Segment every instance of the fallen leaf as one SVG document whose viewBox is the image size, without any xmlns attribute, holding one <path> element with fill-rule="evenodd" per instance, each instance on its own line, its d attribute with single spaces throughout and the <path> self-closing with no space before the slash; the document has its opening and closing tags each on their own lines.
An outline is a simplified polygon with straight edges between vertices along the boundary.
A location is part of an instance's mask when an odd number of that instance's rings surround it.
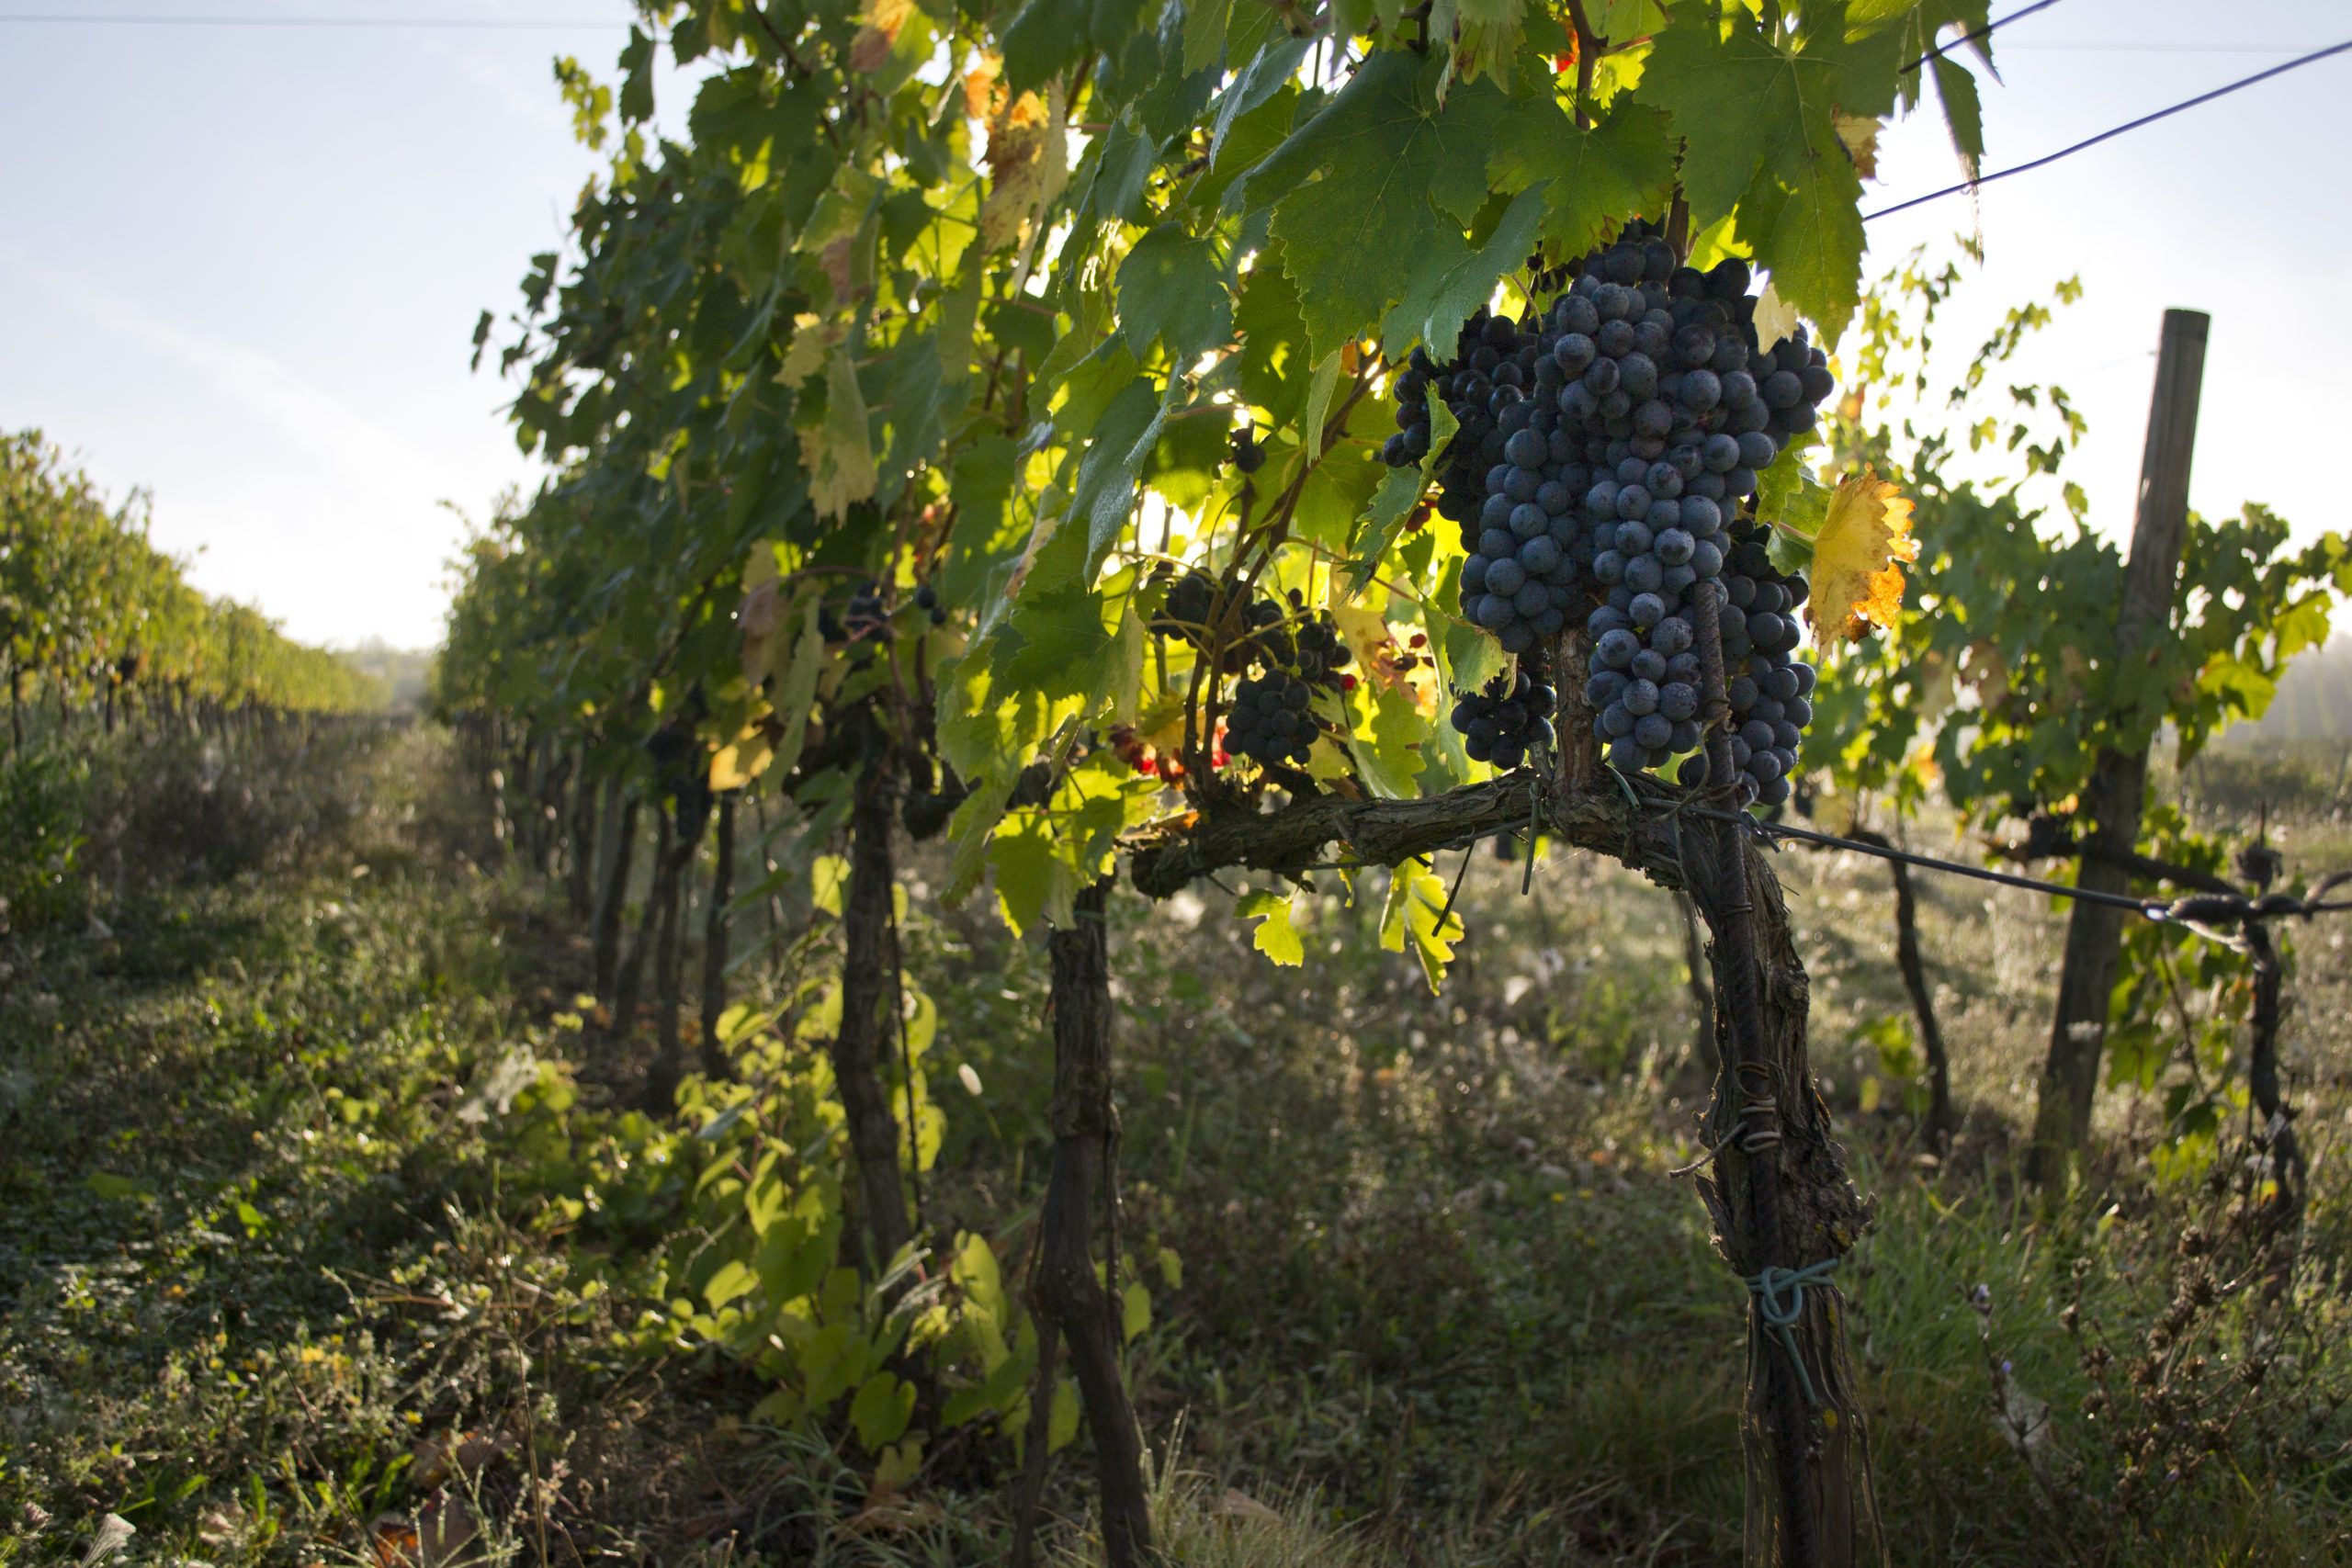
<svg viewBox="0 0 2352 1568">
<path fill-rule="evenodd" d="M 369 1540 L 379 1568 L 411 1568 L 421 1560 L 419 1538 L 413 1521 L 402 1516 L 387 1514 L 379 1517 L 370 1526 Z"/>
<path fill-rule="evenodd" d="M 729 1508 L 696 1516 L 686 1519 L 681 1527 L 683 1533 L 690 1540 L 705 1540 L 728 1530 L 737 1519 L 737 1510 Z"/>
<path fill-rule="evenodd" d="M 1807 612 L 1816 635 L 1859 640 L 1870 626 L 1889 627 L 1900 613 L 1905 584 L 1902 564 L 1917 559 L 1919 546 L 1908 534 L 1913 503 L 1867 468 L 1841 481 L 1829 500 L 1826 520 L 1815 542 L 1813 580 Z"/>
<path fill-rule="evenodd" d="M 480 1520 L 464 1496 L 445 1491 L 428 1502 L 419 1514 L 418 1539 L 424 1568 L 437 1568 L 451 1562 L 479 1535 Z"/>
<path fill-rule="evenodd" d="M 1219 1500 L 1216 1510 L 1219 1517 L 1230 1520 L 1265 1526 L 1283 1527 L 1286 1522 L 1278 1512 L 1237 1488 L 1228 1487 Z"/>
<path fill-rule="evenodd" d="M 935 1503 L 885 1495 L 834 1528 L 834 1538 L 843 1540 L 876 1534 L 895 1534 L 933 1527 L 944 1520 L 944 1511 Z"/>
</svg>

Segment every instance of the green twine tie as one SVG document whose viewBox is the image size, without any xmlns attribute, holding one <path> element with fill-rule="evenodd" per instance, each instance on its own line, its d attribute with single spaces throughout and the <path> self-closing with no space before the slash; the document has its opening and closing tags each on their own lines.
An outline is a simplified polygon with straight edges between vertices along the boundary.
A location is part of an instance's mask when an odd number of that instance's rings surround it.
<svg viewBox="0 0 2352 1568">
<path fill-rule="evenodd" d="M 1768 1266 L 1760 1273 L 1743 1281 L 1758 1303 L 1758 1312 L 1768 1330 L 1775 1334 L 1795 1369 L 1807 1406 L 1818 1407 L 1820 1404 L 1793 1333 L 1793 1326 L 1803 1316 L 1804 1286 L 1809 1283 L 1826 1284 L 1826 1275 L 1838 1266 L 1838 1258 L 1831 1258 L 1795 1270 Z"/>
</svg>

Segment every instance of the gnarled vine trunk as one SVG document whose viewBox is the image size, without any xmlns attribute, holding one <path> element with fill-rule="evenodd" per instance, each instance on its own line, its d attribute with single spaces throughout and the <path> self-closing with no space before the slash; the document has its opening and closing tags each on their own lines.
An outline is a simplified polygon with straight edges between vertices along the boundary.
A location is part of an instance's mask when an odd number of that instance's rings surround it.
<svg viewBox="0 0 2352 1568">
<path fill-rule="evenodd" d="M 731 945 L 731 913 L 735 850 L 735 815 L 739 791 L 729 790 L 718 796 L 711 884 L 705 920 L 699 1047 L 704 1074 L 714 1079 L 726 1077 L 730 1066 L 718 1037 L 719 1022 L 727 1002 L 727 973 Z"/>
<path fill-rule="evenodd" d="M 1951 1097 L 1949 1060 L 1919 946 L 1915 887 L 1910 868 L 1903 860 L 1888 860 L 1895 897 L 1896 960 L 1913 1010 L 1928 1074 L 1930 1097 L 1927 1130 L 1930 1145 L 1941 1151 L 1956 1129 Z M 1858 841 L 1891 850 L 1895 846 L 1883 834 L 1855 828 L 1849 835 Z"/>
<path fill-rule="evenodd" d="M 698 851 L 710 814 L 711 795 L 699 780 L 693 780 L 678 795 L 673 805 L 674 827 L 668 852 L 659 865 L 655 892 L 661 918 L 656 950 L 656 1055 L 648 1074 L 647 1100 L 653 1109 L 665 1111 L 674 1109 L 676 1089 L 683 1076 L 683 1055 L 679 1022 L 683 996 L 683 897 L 687 873 Z"/>
<path fill-rule="evenodd" d="M 886 745 L 876 736 L 853 787 L 850 868 L 843 908 L 844 960 L 841 985 L 842 1020 L 831 1048 L 837 1087 L 845 1111 L 849 1140 L 858 1172 L 858 1193 L 863 1221 L 873 1248 L 872 1268 L 880 1271 L 910 1237 L 911 1231 L 899 1170 L 899 1132 L 880 1072 L 889 976 L 888 944 L 894 901 L 895 873 L 891 835 L 896 815 L 897 769 Z"/>
<path fill-rule="evenodd" d="M 615 989 L 613 1029 L 623 1040 L 635 1033 L 646 968 L 660 936 L 661 919 L 664 906 L 663 887 L 674 831 L 672 814 L 667 804 L 657 798 L 654 805 L 657 826 L 656 841 L 647 897 L 641 910 L 639 928 L 621 965 Z"/>
<path fill-rule="evenodd" d="M 1116 1115 L 1112 1100 L 1111 1036 L 1114 1013 L 1109 988 L 1105 880 L 1077 896 L 1072 927 L 1054 930 L 1049 940 L 1055 1067 L 1050 1119 L 1056 1140 L 1028 1301 L 1040 1322 L 1040 1372 L 1033 1400 L 1050 1404 L 1054 1384 L 1049 1345 L 1057 1337 L 1066 1342 L 1094 1445 L 1104 1555 L 1111 1568 L 1128 1568 L 1150 1552 L 1150 1529 L 1139 1430 L 1121 1376 L 1119 1303 L 1096 1273 L 1091 1246 L 1091 1212 L 1100 1187 L 1114 1214 L 1109 1247 L 1113 1280 L 1116 1269 L 1115 1191 Z M 1018 1529 L 1023 1547 L 1043 1454 L 1032 1451 Z"/>
<path fill-rule="evenodd" d="M 583 743 L 574 761 L 571 817 L 565 865 L 568 901 L 574 919 L 587 919 L 593 914 L 598 841 L 597 790 L 590 774 L 590 749 Z"/>
<path fill-rule="evenodd" d="M 604 857 L 592 936 L 594 994 L 608 1006 L 615 1004 L 621 937 L 641 803 L 637 795 L 626 793 L 626 782 L 617 773 L 605 784 L 603 814 L 608 840 Z"/>
</svg>

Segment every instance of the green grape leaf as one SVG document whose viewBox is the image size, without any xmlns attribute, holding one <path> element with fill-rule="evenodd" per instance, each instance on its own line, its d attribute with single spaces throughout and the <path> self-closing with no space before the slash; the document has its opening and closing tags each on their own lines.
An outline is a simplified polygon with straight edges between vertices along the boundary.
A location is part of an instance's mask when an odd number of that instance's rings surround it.
<svg viewBox="0 0 2352 1568">
<path fill-rule="evenodd" d="M 889 439 L 886 457 L 880 461 L 875 493 L 880 505 L 887 507 L 894 502 L 917 465 L 929 461 L 937 448 L 942 433 L 939 411 L 944 368 L 938 343 L 932 333 L 922 333 L 902 339 L 892 358 L 888 419 Z"/>
<path fill-rule="evenodd" d="M 1737 207 L 1740 231 L 1784 297 L 1815 321 L 1833 344 L 1858 301 L 1861 237 L 1858 214 L 1859 177 L 1837 132 L 1834 116 L 1881 117 L 1893 107 L 1897 29 L 1888 28 L 1855 40 L 1847 38 L 1845 6 L 1833 2 L 1806 9 L 1804 26 L 1787 41 L 1775 41 L 1743 6 L 1720 17 L 1713 6 L 1686 4 L 1653 42 L 1635 96 L 1669 113 L 1685 144 L 1679 175 L 1694 226 L 1703 227 Z"/>
<path fill-rule="evenodd" d="M 1235 119 L 1219 149 L 1221 155 L 1211 166 L 1198 174 L 1185 192 L 1185 204 L 1197 212 L 1232 216 L 1247 195 L 1246 181 L 1252 169 L 1287 139 L 1299 114 L 1303 94 L 1295 81 L 1288 81 L 1261 105 Z"/>
<path fill-rule="evenodd" d="M 1133 1280 L 1122 1290 L 1122 1342 L 1131 1341 L 1149 1328 L 1152 1320 L 1151 1295 L 1148 1286 L 1140 1280 Z"/>
<path fill-rule="evenodd" d="M 1584 253 L 1611 236 L 1629 213 L 1662 211 L 1673 189 L 1676 159 L 1667 113 L 1628 98 L 1620 98 L 1604 119 L 1584 130 L 1547 96 L 1515 102 L 1499 129 L 1488 169 L 1500 189 L 1524 188 L 1547 180 L 1542 234 L 1567 255 Z"/>
<path fill-rule="evenodd" d="M 1391 360 L 1401 358 L 1417 343 L 1450 347 L 1468 316 L 1488 303 L 1498 280 L 1521 265 L 1536 244 L 1544 214 L 1548 181 L 1538 181 L 1511 198 L 1485 244 L 1475 253 L 1450 234 L 1445 236 L 1447 251 L 1457 258 L 1441 273 L 1428 267 L 1415 268 L 1404 297 L 1389 310 L 1383 324 L 1383 353 Z"/>
<path fill-rule="evenodd" d="M 842 348 L 830 351 L 826 362 L 826 402 L 820 423 L 799 432 L 803 462 L 808 472 L 809 496 L 821 515 L 838 518 L 854 502 L 873 496 L 878 479 L 870 441 L 866 407 L 850 357 Z"/>
<path fill-rule="evenodd" d="M 1346 567 L 1351 595 L 1363 593 L 1388 553 L 1404 521 L 1435 479 L 1448 446 L 1459 428 L 1449 404 L 1437 398 L 1428 402 L 1432 425 L 1430 449 L 1418 465 L 1389 470 L 1384 475 L 1365 517 L 1371 527 L 1361 540 L 1356 556 Z"/>
<path fill-rule="evenodd" d="M 1259 921 L 1253 931 L 1253 945 L 1277 964 L 1294 966 L 1304 964 L 1305 947 L 1292 922 L 1292 897 L 1286 890 L 1245 891 L 1237 901 L 1236 917 Z"/>
<path fill-rule="evenodd" d="M 1222 62 L 1225 55 L 1227 20 L 1234 0 L 1195 0 L 1185 7 L 1182 39 L 1182 69 L 1188 77 Z"/>
<path fill-rule="evenodd" d="M 991 640 L 994 672 L 1004 685 L 1058 698 L 1086 694 L 1096 687 L 1101 676 L 1100 663 L 1117 648 L 1114 627 L 1104 623 L 1105 601 L 1075 582 L 1046 592 L 1023 593 L 1003 628 Z"/>
<path fill-rule="evenodd" d="M 1235 318 L 1242 340 L 1234 362 L 1240 392 L 1250 403 L 1266 411 L 1270 429 L 1283 429 L 1298 415 L 1310 378 L 1299 373 L 1305 363 L 1306 329 L 1299 312 L 1297 287 L 1282 268 L 1278 249 L 1272 254 L 1261 253 L 1244 279 Z"/>
<path fill-rule="evenodd" d="M 1136 474 L 1155 446 L 1167 412 L 1148 378 L 1138 377 L 1128 384 L 1092 423 L 1092 441 L 1080 463 L 1068 516 L 1086 526 L 1085 579 L 1090 581 L 1122 532 L 1136 500 Z"/>
<path fill-rule="evenodd" d="M 1408 514 L 1425 493 L 1428 477 L 1421 467 L 1409 465 L 1384 472 L 1364 520 L 1370 525 L 1359 553 L 1349 561 L 1346 570 L 1351 593 L 1361 593 L 1376 572 Z"/>
<path fill-rule="evenodd" d="M 1133 223 L 1139 219 L 1159 151 L 1153 141 L 1134 128 L 1129 119 L 1124 117 L 1113 126 L 1091 162 L 1091 170 L 1084 197 L 1079 204 L 1081 222 L 1089 212 L 1104 220 Z"/>
<path fill-rule="evenodd" d="M 633 124 L 650 119 L 654 111 L 654 96 L 651 78 L 652 39 L 633 24 L 628 41 L 618 58 L 624 79 L 618 99 L 619 110 L 624 122 Z"/>
<path fill-rule="evenodd" d="M 1050 357 L 1036 379 L 1043 385 L 1059 379 L 1063 396 L 1052 413 L 1056 430 L 1073 444 L 1097 432 L 1114 402 L 1140 385 L 1149 397 L 1149 383 L 1140 378 L 1136 358 L 1127 350 L 1123 334 L 1104 338 L 1092 351 L 1076 358 L 1062 374 Z M 1057 347 L 1054 358 L 1063 357 L 1072 344 L 1083 342 L 1078 333 L 1071 333 Z"/>
<path fill-rule="evenodd" d="M 1778 570 L 1794 570 L 1811 558 L 1812 544 L 1825 523 L 1834 489 L 1816 479 L 1806 455 L 1815 446 L 1809 441 L 1793 441 L 1783 446 L 1772 463 L 1759 474 L 1755 516 L 1772 530 L 1770 544 Z"/>
<path fill-rule="evenodd" d="M 1331 400 L 1336 389 L 1341 370 L 1340 351 L 1335 347 L 1317 364 L 1310 378 L 1306 406 L 1298 429 L 1299 450 L 1310 464 L 1319 457 Z"/>
<path fill-rule="evenodd" d="M 1370 444 L 1351 439 L 1336 442 L 1307 476 L 1293 515 L 1293 533 L 1336 555 L 1344 552 L 1387 470 Z"/>
<path fill-rule="evenodd" d="M 1151 454 L 1141 472 L 1142 482 L 1173 507 L 1188 513 L 1195 511 L 1211 496 L 1228 455 L 1233 412 L 1224 404 L 1208 402 L 1167 416 Z"/>
<path fill-rule="evenodd" d="M 1931 62 L 1939 98 L 1965 178 L 1973 181 L 1980 173 L 1984 152 L 1983 111 L 1975 79 L 1961 63 L 1940 55 Z"/>
<path fill-rule="evenodd" d="M 1027 0 L 1003 34 L 1003 80 L 1007 91 L 1017 96 L 1054 78 L 1088 54 L 1091 0 Z"/>
<path fill-rule="evenodd" d="M 1826 164 L 1815 177 L 1790 190 L 1763 171 L 1738 209 L 1737 226 L 1778 295 L 1819 325 L 1825 345 L 1834 347 L 1860 302 L 1860 256 L 1864 243 L 1859 209 L 1860 180 L 1849 163 Z"/>
<path fill-rule="evenodd" d="M 1048 1422 L 1047 1452 L 1057 1452 L 1075 1439 L 1078 1432 L 1081 1413 L 1080 1400 L 1074 1380 L 1063 1378 L 1057 1381 Z"/>
<path fill-rule="evenodd" d="M 876 1372 L 860 1386 L 851 1404 L 850 1419 L 863 1444 L 870 1453 L 893 1441 L 905 1430 L 912 1416 L 916 1393 L 914 1386 L 887 1371 Z"/>
<path fill-rule="evenodd" d="M 1219 100 L 1212 127 L 1209 158 L 1212 168 L 1223 160 L 1229 136 L 1238 122 L 1269 102 L 1289 84 L 1311 41 L 1284 34 L 1263 44 Z"/>
<path fill-rule="evenodd" d="M 1182 223 L 1170 220 L 1153 228 L 1136 241 L 1117 270 L 1118 299 L 1127 348 L 1139 360 L 1147 355 L 1155 338 L 1164 341 L 1177 366 L 1190 366 L 1210 348 L 1225 342 L 1232 331 L 1233 307 L 1216 237 L 1192 238 Z"/>
<path fill-rule="evenodd" d="M 1459 233 L 1487 200 L 1486 164 L 1489 143 L 1509 103 L 1490 84 L 1458 85 L 1441 109 L 1434 95 L 1443 62 L 1393 51 L 1374 55 L 1325 108 L 1251 171 L 1245 185 L 1251 205 L 1275 204 L 1272 233 L 1283 243 L 1283 268 L 1299 285 L 1312 356 L 1317 359 L 1381 319 L 1393 300 L 1417 287 L 1435 292 L 1420 274 L 1445 272 L 1462 254 Z"/>
</svg>

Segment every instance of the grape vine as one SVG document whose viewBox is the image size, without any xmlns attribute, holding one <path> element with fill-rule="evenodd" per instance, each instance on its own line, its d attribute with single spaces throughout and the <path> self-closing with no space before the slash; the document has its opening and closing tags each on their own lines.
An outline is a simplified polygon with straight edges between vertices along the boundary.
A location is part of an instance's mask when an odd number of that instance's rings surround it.
<svg viewBox="0 0 2352 1568">
<path fill-rule="evenodd" d="M 676 866 L 705 829 L 648 762 L 642 738 L 684 728 L 717 795 L 775 802 L 783 875 L 847 832 L 835 1063 L 876 1269 L 917 1236 L 902 1205 L 928 1114 L 917 1067 L 881 1052 L 893 823 L 947 833 L 951 902 L 988 890 L 1008 925 L 1080 932 L 1113 872 L 1161 897 L 1180 868 L 1301 873 L 1338 843 L 1391 871 L 1383 937 L 1440 981 L 1461 928 L 1418 855 L 1513 819 L 1689 886 L 1742 956 L 1740 1038 L 1770 1058 L 1803 1215 L 1758 1240 L 1741 1149 L 1726 1142 L 1710 1189 L 1726 1254 L 1746 1272 L 1841 1254 L 1860 1221 L 1834 1140 L 1806 1096 L 1802 975 L 1768 871 L 1682 839 L 1660 813 L 1717 787 L 1768 805 L 1780 797 L 1808 714 L 1799 610 L 1821 640 L 1881 618 L 1902 577 L 1871 495 L 1819 483 L 1802 460 L 1834 348 L 1860 299 L 1857 136 L 1921 100 L 1901 66 L 1948 23 L 1982 24 L 1983 6 L 1608 8 L 1510 6 L 1450 20 L 1357 7 L 1025 4 L 948 9 L 702 0 L 657 9 L 678 62 L 701 70 L 684 141 L 650 139 L 652 37 L 633 33 L 617 95 L 566 73 L 582 124 L 613 162 L 579 204 L 569 250 L 535 262 L 518 314 L 479 333 L 519 378 L 517 429 L 561 474 L 481 541 L 452 626 L 448 708 L 493 717 L 520 755 L 562 758 L 599 818 L 598 953 L 642 807 Z M 1754 1442 L 1821 1476 L 1758 1516 L 1806 1560 L 1848 1561 L 1869 1533 L 1853 1401 L 1833 1428 L 1757 1427 Z M 1738 780 L 1678 785 L 1657 771 L 1736 721 Z M 1817 1291 L 1793 1331 L 1824 1386 L 1841 1390 L 1842 1333 Z M 1299 961 L 1283 889 L 1242 895 L 1261 948 Z M 1973 78 L 1959 65 L 1935 75 L 1964 155 L 1977 152 Z M 1695 654 L 1720 638 L 1737 668 L 1712 684 Z M 1020 1376 L 992 1370 L 990 1411 L 1009 1419 Z M 1713 582 L 1732 595 L 1714 623 L 1690 619 Z M 1814 1531 L 1815 1490 L 1854 1528 Z"/>
</svg>

